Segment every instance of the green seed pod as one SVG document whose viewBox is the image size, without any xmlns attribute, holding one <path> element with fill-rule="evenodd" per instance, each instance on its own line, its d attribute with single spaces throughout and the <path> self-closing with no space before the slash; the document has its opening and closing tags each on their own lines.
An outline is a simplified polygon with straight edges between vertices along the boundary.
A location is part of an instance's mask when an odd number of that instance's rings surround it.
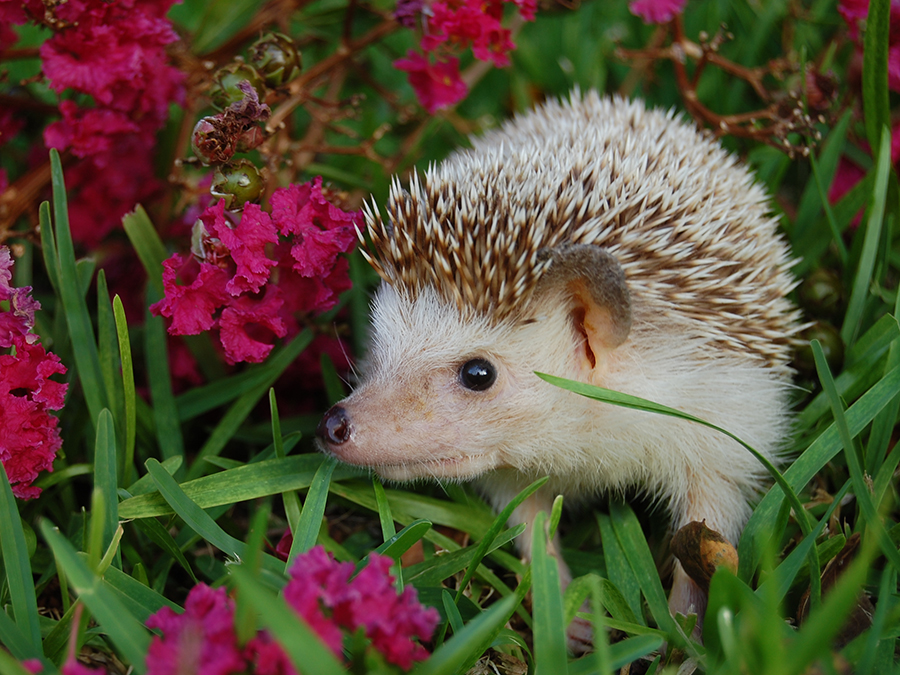
<svg viewBox="0 0 900 675">
<path fill-rule="evenodd" d="M 818 321 L 801 333 L 800 338 L 803 342 L 802 346 L 798 348 L 794 358 L 793 365 L 800 374 L 806 377 L 815 378 L 816 374 L 815 362 L 810 342 L 816 338 L 821 344 L 828 366 L 833 373 L 838 373 L 842 367 L 844 358 L 844 345 L 840 335 L 836 328 L 826 321 Z"/>
<path fill-rule="evenodd" d="M 254 67 L 246 63 L 236 62 L 220 69 L 213 75 L 213 83 L 208 92 L 213 105 L 218 109 L 223 110 L 232 104 L 242 101 L 245 95 L 238 86 L 241 82 L 247 80 L 256 91 L 260 100 L 264 100 L 266 89 L 263 79 Z"/>
<path fill-rule="evenodd" d="M 810 315 L 830 319 L 840 317 L 843 307 L 843 286 L 837 274 L 827 268 L 819 268 L 814 271 L 803 281 L 798 290 L 798 297 L 801 304 Z"/>
<path fill-rule="evenodd" d="M 279 87 L 289 82 L 299 75 L 301 67 L 301 57 L 292 39 L 284 34 L 272 32 L 263 36 L 251 46 L 249 53 L 250 62 L 265 80 L 266 85 L 273 87 Z"/>
<path fill-rule="evenodd" d="M 216 197 L 224 200 L 226 210 L 237 211 L 242 209 L 247 202 L 259 202 L 265 189 L 265 181 L 255 166 L 247 160 L 242 159 L 235 164 L 225 165 L 217 168 L 214 173 L 211 194 Z"/>
</svg>

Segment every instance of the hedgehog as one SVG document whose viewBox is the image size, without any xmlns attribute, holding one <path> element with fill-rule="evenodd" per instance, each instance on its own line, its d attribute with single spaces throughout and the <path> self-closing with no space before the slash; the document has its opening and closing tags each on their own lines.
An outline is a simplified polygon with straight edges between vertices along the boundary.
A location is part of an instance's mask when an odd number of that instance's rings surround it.
<svg viewBox="0 0 900 675">
<path fill-rule="evenodd" d="M 344 462 L 369 467 L 389 481 L 472 481 L 498 511 L 534 480 L 549 475 L 548 483 L 515 510 L 509 524 L 529 523 L 560 494 L 575 505 L 603 493 L 646 493 L 669 511 L 672 529 L 700 520 L 735 544 L 767 474 L 758 460 L 736 442 L 702 425 L 595 401 L 551 385 L 534 374 L 542 372 L 605 387 L 667 405 L 728 429 L 777 464 L 789 429 L 790 352 L 799 328 L 798 314 L 787 296 L 795 284 L 790 272 L 792 260 L 762 188 L 744 166 L 712 138 L 669 111 L 649 109 L 641 102 L 575 92 L 567 100 L 551 101 L 472 142 L 472 146 L 412 177 L 408 189 L 393 179 L 384 218 L 376 205 L 365 207 L 368 239 L 362 238 L 365 257 L 383 279 L 373 299 L 371 345 L 358 387 L 326 413 L 316 430 L 324 451 Z M 672 612 L 703 614 L 705 595 L 676 562 L 669 601 Z M 570 647 L 590 642 L 584 623 L 569 627 Z M 572 579 L 553 541 L 563 585 Z M 531 537 L 522 536 L 522 552 L 527 558 Z"/>
</svg>

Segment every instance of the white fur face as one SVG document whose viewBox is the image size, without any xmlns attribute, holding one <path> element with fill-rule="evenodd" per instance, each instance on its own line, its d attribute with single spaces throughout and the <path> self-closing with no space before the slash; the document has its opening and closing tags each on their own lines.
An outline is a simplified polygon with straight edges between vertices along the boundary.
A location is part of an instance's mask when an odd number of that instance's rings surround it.
<svg viewBox="0 0 900 675">
<path fill-rule="evenodd" d="M 560 420 L 548 426 L 547 411 L 564 410 L 576 427 L 589 423 L 577 396 L 551 386 L 534 375 L 534 370 L 578 378 L 577 334 L 563 305 L 529 323 L 498 327 L 479 320 L 463 321 L 457 309 L 438 299 L 435 293 L 425 289 L 413 302 L 383 283 L 373 304 L 373 340 L 362 383 L 353 394 L 338 405 L 345 409 L 350 428 L 349 438 L 340 444 L 326 443 L 328 452 L 348 463 L 373 467 L 383 477 L 400 480 L 428 477 L 447 479 L 470 479 L 497 468 L 509 467 L 540 472 L 540 455 L 550 458 Z M 496 378 L 490 386 L 481 391 L 466 387 L 460 368 L 474 359 L 482 359 L 492 366 Z M 556 399 L 565 399 L 568 405 L 559 405 Z"/>
</svg>

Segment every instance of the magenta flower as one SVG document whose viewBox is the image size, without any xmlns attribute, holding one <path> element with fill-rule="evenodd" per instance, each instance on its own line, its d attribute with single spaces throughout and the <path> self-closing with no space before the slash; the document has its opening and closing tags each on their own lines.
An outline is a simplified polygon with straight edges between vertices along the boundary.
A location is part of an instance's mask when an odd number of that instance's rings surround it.
<svg viewBox="0 0 900 675">
<path fill-rule="evenodd" d="M 459 60 L 453 57 L 432 64 L 427 56 L 410 50 L 406 58 L 395 61 L 394 67 L 408 73 L 409 80 L 421 104 L 431 114 L 440 109 L 452 106 L 466 96 L 468 89 L 459 74 Z"/>
<path fill-rule="evenodd" d="M 632 0 L 629 4 L 629 10 L 635 15 L 643 19 L 645 23 L 665 23 L 671 20 L 682 12 L 687 0 Z"/>
<path fill-rule="evenodd" d="M 295 314 L 319 313 L 333 307 L 339 294 L 350 286 L 347 261 L 339 255 L 353 248 L 361 216 L 359 212 L 345 212 L 329 203 L 322 193 L 321 177 L 310 183 L 276 190 L 271 198 L 272 216 L 254 204 L 247 204 L 241 213 L 226 211 L 223 201 L 211 206 L 200 216 L 195 235 L 194 257 L 189 258 L 176 254 L 164 263 L 163 277 L 165 298 L 151 307 L 152 313 L 172 318 L 168 333 L 174 335 L 196 334 L 211 329 L 218 330 L 225 357 L 229 363 L 262 361 L 272 351 L 274 338 L 282 338 L 299 330 Z"/>
<path fill-rule="evenodd" d="M 30 297 L 30 287 L 16 288 L 11 286 L 13 262 L 8 248 L 0 245 L 0 301 L 9 302 L 9 310 L 0 310 L 0 350 L 11 350 L 10 353 L 0 353 L 0 456 L 14 494 L 21 499 L 30 499 L 39 496 L 41 489 L 31 484 L 42 470 L 52 471 L 53 462 L 62 443 L 58 428 L 58 419 L 49 412 L 63 407 L 67 385 L 50 379 L 54 374 L 63 374 L 67 371 L 56 355 L 46 352 L 38 341 L 38 336 L 32 333 L 35 311 L 41 308 L 39 303 Z"/>
<path fill-rule="evenodd" d="M 440 617 L 434 608 L 425 608 L 418 601 L 415 589 L 409 585 L 398 596 L 390 570 L 393 561 L 389 557 L 371 553 L 367 566 L 351 579 L 354 569 L 354 564 L 337 562 L 319 546 L 298 557 L 290 571 L 291 580 L 284 591 L 286 601 L 297 611 L 337 654 L 340 647 L 338 626 L 353 631 L 362 628 L 376 650 L 383 654 L 387 661 L 406 669 L 412 668 L 413 662 L 426 659 L 429 653 L 414 639 L 429 640 Z M 330 610 L 329 618 L 322 609 Z"/>
<path fill-rule="evenodd" d="M 224 588 L 213 589 L 202 583 L 194 587 L 188 595 L 183 614 L 177 614 L 168 607 L 164 607 L 146 621 L 146 625 L 161 632 L 161 636 L 154 636 L 148 651 L 146 664 L 148 675 L 170 675 L 176 673 L 190 673 L 198 675 L 229 675 L 244 672 L 246 663 L 238 646 L 234 625 L 234 606 Z"/>
</svg>

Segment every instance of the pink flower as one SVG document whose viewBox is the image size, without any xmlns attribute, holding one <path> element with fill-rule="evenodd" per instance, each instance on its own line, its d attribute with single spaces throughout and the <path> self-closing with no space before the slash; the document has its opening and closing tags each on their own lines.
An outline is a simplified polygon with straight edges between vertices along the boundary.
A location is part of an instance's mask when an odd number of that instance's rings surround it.
<svg viewBox="0 0 900 675">
<path fill-rule="evenodd" d="M 410 50 L 406 58 L 395 61 L 394 67 L 408 73 L 410 83 L 415 91 L 421 105 L 430 113 L 454 105 L 466 96 L 468 89 L 459 74 L 459 60 L 453 56 L 444 61 L 439 61 L 432 65 L 427 56 Z"/>
<path fill-rule="evenodd" d="M 186 258 L 176 253 L 163 263 L 163 278 L 165 298 L 150 307 L 151 313 L 172 318 L 169 333 L 175 335 L 193 335 L 212 328 L 216 320 L 214 313 L 231 298 L 225 289 L 229 279 L 228 275 L 221 267 L 205 262 L 198 263 L 192 258 Z M 192 279 L 187 285 L 180 285 L 175 282 L 178 274 L 183 274 Z"/>
<path fill-rule="evenodd" d="M 238 646 L 234 625 L 234 607 L 224 588 L 213 589 L 202 583 L 194 587 L 187 597 L 184 614 L 177 614 L 168 607 L 164 607 L 146 621 L 146 625 L 161 632 L 162 636 L 154 636 L 147 654 L 147 675 L 170 675 L 174 673 L 194 673 L 198 675 L 229 675 L 243 672 L 247 664 Z"/>
<path fill-rule="evenodd" d="M 283 304 L 283 299 L 280 289 L 270 285 L 262 298 L 258 299 L 243 295 L 233 300 L 223 309 L 219 321 L 220 337 L 227 361 L 231 364 L 242 361 L 257 363 L 264 361 L 272 350 L 271 337 L 285 337 L 287 331 L 279 312 Z"/>
<path fill-rule="evenodd" d="M 11 286 L 13 264 L 8 247 L 0 246 L 0 301 L 9 301 L 9 310 L 0 311 L 0 349 L 12 349 L 14 353 L 0 354 L 0 456 L 14 494 L 21 499 L 30 499 L 38 496 L 42 490 L 32 484 L 42 470 L 52 471 L 53 462 L 62 443 L 58 428 L 58 419 L 49 412 L 63 407 L 67 385 L 50 379 L 54 374 L 63 374 L 67 371 L 56 355 L 45 351 L 31 331 L 34 324 L 34 312 L 41 307 L 30 295 L 30 287 L 16 288 Z"/>
<path fill-rule="evenodd" d="M 232 364 L 240 361 L 261 362 L 272 351 L 274 338 L 282 338 L 299 330 L 294 314 L 323 312 L 335 305 L 339 293 L 350 287 L 347 261 L 339 254 L 349 251 L 356 242 L 356 228 L 361 218 L 360 212 L 345 212 L 329 203 L 322 192 L 321 177 L 310 183 L 276 190 L 271 199 L 273 209 L 271 216 L 254 204 L 247 204 L 241 214 L 226 211 L 223 201 L 209 208 L 201 215 L 196 231 L 194 252 L 201 260 L 174 255 L 164 263 L 163 278 L 165 298 L 150 308 L 154 314 L 173 318 L 168 332 L 173 335 L 196 334 L 205 330 L 218 329 L 226 360 Z M 279 242 L 278 231 L 286 237 Z"/>
<path fill-rule="evenodd" d="M 664 23 L 669 21 L 682 12 L 687 0 L 632 0 L 629 4 L 629 9 L 633 14 L 642 18 L 645 23 Z"/>
<path fill-rule="evenodd" d="M 330 273 L 339 259 L 339 254 L 351 250 L 357 241 L 356 227 L 361 225 L 361 212 L 345 212 L 328 202 L 322 193 L 322 177 L 316 177 L 311 184 L 293 185 L 275 191 L 271 198 L 273 221 L 284 236 L 293 235 L 294 245 L 289 249 L 295 262 L 292 269 L 303 277 L 321 277 Z"/>
<path fill-rule="evenodd" d="M 220 201 L 205 212 L 201 218 L 209 233 L 220 241 L 228 250 L 236 266 L 235 275 L 226 283 L 225 290 L 233 296 L 243 292 L 257 293 L 268 279 L 270 268 L 278 264 L 266 256 L 266 245 L 277 243 L 278 239 L 277 232 L 268 214 L 262 211 L 258 205 L 250 203 L 245 206 L 239 222 L 235 226 L 226 220 L 224 201 Z"/>
<path fill-rule="evenodd" d="M 435 608 L 425 608 L 418 602 L 415 589 L 409 585 L 398 596 L 389 570 L 393 562 L 389 557 L 371 554 L 367 565 L 351 580 L 354 568 L 351 563 L 339 563 L 331 558 L 322 547 L 315 547 L 305 554 L 298 556 L 290 572 L 291 580 L 285 588 L 285 600 L 322 636 L 334 623 L 352 632 L 363 627 L 374 648 L 383 654 L 388 661 L 406 669 L 412 668 L 413 662 L 427 659 L 428 653 L 415 639 L 429 640 L 439 618 Z M 332 633 L 330 638 L 323 637 L 333 650 L 339 645 L 328 640 L 336 640 L 337 633 Z M 322 612 L 322 606 L 331 610 L 330 622 Z"/>
</svg>

